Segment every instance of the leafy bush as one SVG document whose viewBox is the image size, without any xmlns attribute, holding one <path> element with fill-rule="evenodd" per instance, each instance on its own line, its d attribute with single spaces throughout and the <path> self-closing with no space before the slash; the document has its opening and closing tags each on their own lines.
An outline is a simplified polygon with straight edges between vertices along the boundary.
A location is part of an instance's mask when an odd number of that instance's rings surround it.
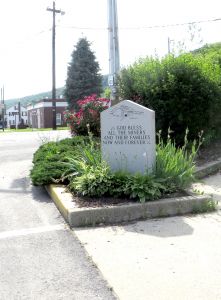
<svg viewBox="0 0 221 300">
<path fill-rule="evenodd" d="M 77 152 L 79 152 L 79 146 L 80 149 L 88 143 L 89 139 L 88 137 L 77 137 L 70 139 L 65 139 L 58 142 L 50 142 L 42 145 L 35 153 L 33 159 L 33 167 L 30 173 L 30 176 L 34 185 L 44 185 L 49 184 L 53 182 L 53 180 L 57 180 L 61 179 L 62 175 L 66 170 L 68 168 L 64 165 L 63 161 L 65 161 L 67 157 L 77 155 Z"/>
<path fill-rule="evenodd" d="M 122 197 L 120 198 L 128 197 L 132 199 L 138 199 L 143 202 L 160 198 L 164 193 L 166 191 L 166 187 L 158 180 L 154 176 L 137 174 L 133 175 L 128 173 L 112 173 L 107 165 L 103 161 L 97 168 L 91 167 L 83 174 L 74 178 L 69 185 L 69 189 L 73 192 L 79 195 L 83 196 L 98 197 L 105 196 Z"/>
<path fill-rule="evenodd" d="M 69 185 L 69 189 L 73 192 L 83 196 L 89 196 L 93 197 L 95 196 L 100 197 L 104 195 L 108 195 L 111 188 L 112 179 L 113 177 L 110 171 L 108 166 L 103 162 L 100 162 L 100 164 L 96 166 L 92 166 L 84 167 L 84 172 L 79 176 L 73 177 Z"/>
<path fill-rule="evenodd" d="M 110 100 L 105 98 L 98 98 L 95 94 L 90 96 L 86 97 L 82 100 L 80 100 L 77 102 L 80 108 L 81 109 L 77 112 L 67 111 L 65 113 L 65 119 L 70 127 L 72 135 L 87 135 L 88 133 L 88 125 L 90 129 L 90 130 L 94 136 L 100 136 L 100 113 L 107 108 L 108 108 L 108 104 Z"/>
<path fill-rule="evenodd" d="M 66 170 L 65 167 L 61 161 L 43 161 L 45 162 L 37 163 L 35 165 L 31 171 L 30 176 L 33 184 L 36 185 L 40 186 L 45 185 L 52 183 L 53 183 L 53 181 L 57 179 L 58 180 L 60 179 L 63 173 Z"/>
<path fill-rule="evenodd" d="M 190 128 L 189 136 L 190 140 L 194 140 L 200 131 L 204 129 L 205 135 L 212 130 L 221 127 L 221 121 L 220 117 L 221 109 L 221 91 L 220 87 L 221 69 L 219 65 L 200 55 L 184 54 L 178 57 L 168 56 L 161 60 L 152 58 L 142 59 L 127 68 L 122 69 L 119 80 L 119 87 L 121 98 L 133 100 L 143 105 L 156 111 L 156 124 L 157 130 L 164 132 L 170 127 L 173 132 L 173 136 L 178 144 L 182 143 L 185 133 L 186 128 Z M 164 140 L 167 135 L 163 135 Z"/>
</svg>

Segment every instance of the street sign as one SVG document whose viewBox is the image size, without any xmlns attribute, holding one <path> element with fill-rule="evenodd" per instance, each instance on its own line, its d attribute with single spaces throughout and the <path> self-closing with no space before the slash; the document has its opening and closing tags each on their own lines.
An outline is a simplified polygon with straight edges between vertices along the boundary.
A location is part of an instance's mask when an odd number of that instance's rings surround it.
<svg viewBox="0 0 221 300">
<path fill-rule="evenodd" d="M 114 84 L 114 76 L 113 75 L 109 75 L 108 78 L 108 84 L 109 86 L 113 86 Z"/>
</svg>

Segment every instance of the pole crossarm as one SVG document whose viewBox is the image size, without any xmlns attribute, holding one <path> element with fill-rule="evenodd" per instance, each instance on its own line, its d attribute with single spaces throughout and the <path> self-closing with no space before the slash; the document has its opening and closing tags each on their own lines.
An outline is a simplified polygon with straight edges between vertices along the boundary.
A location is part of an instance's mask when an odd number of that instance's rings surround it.
<svg viewBox="0 0 221 300">
<path fill-rule="evenodd" d="M 2 109 L 2 129 L 4 132 L 5 126 L 5 109 L 4 94 L 4 84 L 3 87 L 1 89 L 1 105 L 0 105 Z"/>
<path fill-rule="evenodd" d="M 56 13 L 64 13 L 60 10 L 55 9 L 53 8 L 49 8 L 48 6 L 47 11 L 50 11 Z"/>
</svg>

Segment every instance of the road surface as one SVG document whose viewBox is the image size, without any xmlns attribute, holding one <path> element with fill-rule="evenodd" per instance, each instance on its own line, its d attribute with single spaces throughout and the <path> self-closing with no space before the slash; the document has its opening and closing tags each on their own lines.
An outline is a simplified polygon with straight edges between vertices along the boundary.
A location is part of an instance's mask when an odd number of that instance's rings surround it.
<svg viewBox="0 0 221 300">
<path fill-rule="evenodd" d="M 68 136 L 68 131 L 0 133 L 0 269 L 1 273 L 0 280 L 0 300 L 38 299 L 42 300 L 71 299 L 87 300 L 96 299 L 116 299 L 99 271 L 89 258 L 73 233 L 67 226 L 43 188 L 31 186 L 29 178 L 29 171 L 32 165 L 32 156 L 35 150 L 44 142 L 51 140 L 56 140 Z"/>
</svg>

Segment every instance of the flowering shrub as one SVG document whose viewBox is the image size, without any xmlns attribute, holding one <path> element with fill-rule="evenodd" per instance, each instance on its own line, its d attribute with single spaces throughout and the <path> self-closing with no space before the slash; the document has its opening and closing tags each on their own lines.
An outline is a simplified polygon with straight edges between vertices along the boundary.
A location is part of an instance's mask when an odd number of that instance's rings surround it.
<svg viewBox="0 0 221 300">
<path fill-rule="evenodd" d="M 77 112 L 71 111 L 65 111 L 64 114 L 65 119 L 69 126 L 71 131 L 72 135 L 87 135 L 88 133 L 88 127 L 89 125 L 90 131 L 94 136 L 99 136 L 100 134 L 100 114 L 101 112 L 109 107 L 109 101 L 111 100 L 104 98 L 98 98 L 96 94 L 94 94 L 86 97 L 82 100 L 78 100 L 78 104 L 80 108 L 81 109 Z"/>
</svg>

